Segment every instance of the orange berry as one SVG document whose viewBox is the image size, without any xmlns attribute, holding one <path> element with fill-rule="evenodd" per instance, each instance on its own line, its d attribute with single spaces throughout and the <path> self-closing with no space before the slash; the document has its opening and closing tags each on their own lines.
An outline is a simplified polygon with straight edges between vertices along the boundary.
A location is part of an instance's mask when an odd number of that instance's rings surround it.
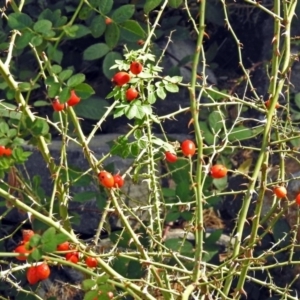
<svg viewBox="0 0 300 300">
<path fill-rule="evenodd" d="M 129 88 L 126 92 L 126 98 L 129 102 L 137 98 L 138 96 L 138 91 L 134 88 L 133 87 Z"/>
<path fill-rule="evenodd" d="M 69 106 L 73 106 L 77 105 L 80 101 L 81 100 L 76 94 L 74 90 L 72 90 L 71 93 L 69 100 L 68 99 L 67 103 Z"/>
<path fill-rule="evenodd" d="M 98 177 L 100 184 L 107 188 L 112 188 L 114 185 L 114 178 L 112 174 L 106 171 L 101 171 L 98 175 Z"/>
<path fill-rule="evenodd" d="M 265 103 L 265 105 L 268 109 L 270 107 L 271 103 L 270 99 L 269 101 L 268 99 Z M 277 109 L 281 106 L 278 104 L 278 101 L 275 106 L 276 110 Z"/>
<path fill-rule="evenodd" d="M 23 242 L 29 242 L 30 238 L 35 234 L 33 230 L 28 229 L 24 229 L 23 231 L 22 229 L 22 234 Z"/>
<path fill-rule="evenodd" d="M 118 86 L 122 86 L 126 84 L 130 81 L 131 77 L 127 72 L 119 72 L 117 73 L 116 73 L 112 79 L 112 82 L 116 84 Z"/>
<path fill-rule="evenodd" d="M 65 256 L 66 260 L 71 262 L 75 264 L 77 264 L 79 260 L 79 253 L 75 251 L 76 252 L 71 252 L 66 254 Z"/>
<path fill-rule="evenodd" d="M 23 244 L 22 244 L 18 246 L 14 249 L 14 252 L 18 253 L 23 254 L 31 253 L 32 251 L 33 250 L 28 250 L 26 247 L 26 245 L 27 243 Z M 20 255 L 16 257 L 18 260 L 23 261 L 27 260 L 27 256 L 23 255 Z"/>
<path fill-rule="evenodd" d="M 5 148 L 4 151 L 3 155 L 6 156 L 11 156 L 12 154 L 12 149 L 8 148 Z"/>
<path fill-rule="evenodd" d="M 285 198 L 287 195 L 287 191 L 285 187 L 283 186 L 278 186 L 274 188 L 273 191 L 276 196 L 281 199 L 281 198 Z"/>
<path fill-rule="evenodd" d="M 300 194 L 297 195 L 295 201 L 296 199 L 296 205 L 297 203 L 300 207 Z"/>
<path fill-rule="evenodd" d="M 121 175 L 118 174 L 114 174 L 116 175 L 113 175 L 114 183 L 114 187 L 117 188 L 121 188 L 124 184 L 124 180 Z"/>
<path fill-rule="evenodd" d="M 190 140 L 186 140 L 182 142 L 181 147 L 182 152 L 184 156 L 192 156 L 194 155 L 196 151 L 196 147 L 194 142 Z"/>
<path fill-rule="evenodd" d="M 53 100 L 52 105 L 54 111 L 60 111 L 64 110 L 65 106 L 65 105 L 64 103 L 60 103 L 58 99 L 54 99 L 56 100 Z"/>
<path fill-rule="evenodd" d="M 97 267 L 98 263 L 97 259 L 93 257 L 86 257 L 85 262 L 88 267 L 93 268 Z"/>
<path fill-rule="evenodd" d="M 108 25 L 112 23 L 113 22 L 111 18 L 107 17 L 105 19 L 105 24 Z"/>
<path fill-rule="evenodd" d="M 178 158 L 177 155 L 169 151 L 165 152 L 165 157 L 166 161 L 170 163 L 174 163 L 176 162 Z"/>
<path fill-rule="evenodd" d="M 36 267 L 34 266 L 27 268 L 26 276 L 29 283 L 29 284 L 33 285 L 37 283 L 39 280 L 37 273 Z"/>
<path fill-rule="evenodd" d="M 70 245 L 68 241 L 67 241 L 63 243 L 62 243 L 57 246 L 57 251 L 66 251 L 70 249 Z"/>
<path fill-rule="evenodd" d="M 217 165 L 213 165 L 210 170 L 210 175 L 214 178 L 222 178 L 226 176 L 228 171 L 226 167 L 224 165 L 220 164 L 215 164 Z"/>
<path fill-rule="evenodd" d="M 130 66 L 130 70 L 133 74 L 137 75 L 141 73 L 143 69 L 143 65 L 139 62 L 136 61 L 132 62 Z"/>
</svg>

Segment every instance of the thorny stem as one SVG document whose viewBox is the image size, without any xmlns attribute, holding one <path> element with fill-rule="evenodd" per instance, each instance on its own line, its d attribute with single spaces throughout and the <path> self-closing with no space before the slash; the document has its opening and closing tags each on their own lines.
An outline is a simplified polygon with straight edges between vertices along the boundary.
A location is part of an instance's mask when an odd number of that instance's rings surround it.
<svg viewBox="0 0 300 300">
<path fill-rule="evenodd" d="M 203 168 L 202 163 L 203 159 L 203 139 L 201 130 L 198 121 L 199 117 L 200 101 L 196 99 L 196 93 L 197 71 L 201 55 L 201 51 L 205 32 L 205 20 L 206 0 L 204 0 L 199 3 L 199 32 L 196 44 L 196 50 L 192 64 L 192 70 L 193 70 L 189 88 L 190 98 L 191 113 L 195 132 L 196 142 L 198 150 L 197 155 L 196 170 L 196 174 L 194 182 L 192 182 L 196 200 L 195 219 L 195 240 L 196 244 L 195 255 L 195 264 L 193 270 L 193 274 L 192 278 L 194 283 L 198 282 L 201 275 L 201 263 L 203 251 L 204 235 L 203 203 L 203 196 L 201 187 Z M 186 296 L 188 300 L 189 293 L 192 293 L 193 289 L 189 287 Z"/>
</svg>

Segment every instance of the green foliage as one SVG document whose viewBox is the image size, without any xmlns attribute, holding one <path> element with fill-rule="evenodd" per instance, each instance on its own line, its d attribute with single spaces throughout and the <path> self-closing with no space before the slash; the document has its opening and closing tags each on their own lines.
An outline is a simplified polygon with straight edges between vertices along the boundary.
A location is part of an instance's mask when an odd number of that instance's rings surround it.
<svg viewBox="0 0 300 300">
<path fill-rule="evenodd" d="M 1 283 L 7 281 L 13 288 L 10 297 L 36 297 L 32 287 L 25 284 L 26 263 L 15 264 L 16 254 L 4 247 L 26 223 L 36 232 L 25 246 L 29 252 L 28 263 L 45 261 L 51 266 L 71 267 L 85 275 L 81 286 L 86 300 L 120 298 L 129 299 L 156 299 L 227 298 L 239 299 L 244 295 L 250 294 L 245 283 L 250 280 L 258 289 L 279 294 L 281 298 L 295 299 L 297 275 L 280 287 L 272 277 L 279 269 L 297 266 L 294 250 L 298 247 L 297 204 L 294 199 L 298 188 L 293 189 L 293 181 L 284 167 L 288 156 L 293 156 L 299 145 L 298 127 L 300 100 L 298 87 L 292 87 L 290 79 L 295 57 L 291 54 L 290 44 L 291 29 L 285 24 L 293 24 L 294 11 L 299 11 L 299 3 L 279 1 L 271 9 L 263 3 L 254 6 L 250 2 L 244 5 L 267 14 L 274 19 L 272 59 L 267 67 L 268 97 L 273 104 L 283 95 L 278 110 L 265 106 L 257 94 L 252 75 L 257 66 L 246 67 L 234 19 L 240 18 L 231 11 L 241 4 L 203 1 L 196 4 L 179 0 L 114 1 L 110 0 L 70 1 L 7 1 L 0 23 L 0 47 L 2 54 L 0 65 L 0 147 L 0 169 L 1 223 L 14 207 L 24 214 L 24 221 L 15 228 L 4 228 L 0 237 Z M 109 142 L 107 153 L 93 152 L 92 141 L 96 133 L 111 116 L 117 128 L 119 118 L 124 117 L 129 120 L 128 130 Z M 222 45 L 217 35 L 225 26 L 237 52 L 239 69 L 222 76 L 220 55 L 228 38 L 222 36 Z M 180 144 L 185 138 L 170 138 L 165 122 L 183 117 L 178 126 L 184 126 L 196 146 L 195 155 L 184 157 Z M 41 186 L 45 183 L 39 175 L 28 173 L 25 167 L 30 156 L 34 159 L 38 153 L 45 162 L 39 167 L 47 170 L 47 191 Z M 179 40 L 195 43 L 195 50 L 181 58 L 171 51 L 168 55 L 166 47 Z M 71 142 L 82 150 L 85 166 L 81 169 L 70 165 L 68 149 Z M 81 209 L 98 217 L 88 240 L 73 231 L 96 219 L 82 219 Z M 233 199 L 230 203 L 230 223 L 234 218 L 234 225 L 223 230 L 224 224 L 216 212 L 223 202 L 228 203 L 228 199 Z M 79 252 L 79 263 L 67 261 L 67 254 L 56 251 L 57 246 L 66 241 L 71 243 L 66 252 Z M 268 196 L 274 185 L 288 186 L 287 201 Z M 110 81 L 118 71 L 127 72 L 131 79 L 122 86 Z M 279 173 L 269 178 L 268 170 L 273 152 L 278 156 Z M 219 73 L 218 84 L 213 85 L 202 77 L 209 72 L 208 65 Z M 221 164 L 229 170 L 222 178 L 217 178 L 210 169 L 215 164 Z M 125 187 L 111 186 L 109 179 L 120 172 L 125 180 Z M 62 141 L 57 158 L 49 149 L 53 137 Z M 170 104 L 171 95 L 177 96 L 176 108 L 164 115 L 159 112 Z M 89 256 L 96 257 L 98 267 L 87 268 L 84 259 Z M 126 91 L 134 87 L 139 93 L 135 99 L 128 99 Z M 142 64 L 142 71 L 138 74 L 131 69 L 131 64 L 136 61 Z M 121 171 L 116 156 L 126 160 L 130 165 Z M 165 56 L 177 63 L 169 68 L 164 60 Z M 167 159 L 166 150 L 176 155 L 173 162 Z M 163 38 L 169 38 L 168 45 L 159 50 Z M 92 125 L 89 132 L 84 131 L 85 119 Z M 137 185 L 144 187 L 143 193 L 134 193 Z M 190 76 L 179 76 L 183 67 Z M 80 202 L 80 208 L 73 208 L 73 202 Z M 27 151 L 29 145 L 33 145 L 35 151 Z M 293 45 L 297 45 L 297 37 L 293 37 Z M 267 235 L 272 242 L 264 242 Z M 86 205 L 89 200 L 96 206 Z M 255 275 L 261 269 L 263 274 Z"/>
</svg>

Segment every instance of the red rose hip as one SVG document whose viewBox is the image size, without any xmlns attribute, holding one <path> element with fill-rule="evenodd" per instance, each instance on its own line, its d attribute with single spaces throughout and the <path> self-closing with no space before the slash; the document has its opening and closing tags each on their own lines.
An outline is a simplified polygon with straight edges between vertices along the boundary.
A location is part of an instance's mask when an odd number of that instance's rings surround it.
<svg viewBox="0 0 300 300">
<path fill-rule="evenodd" d="M 181 147 L 182 152 L 184 156 L 193 156 L 195 154 L 196 150 L 196 148 L 194 142 L 190 140 L 186 140 L 182 142 Z"/>
<path fill-rule="evenodd" d="M 212 177 L 217 179 L 222 178 L 226 176 L 228 171 L 226 167 L 224 165 L 220 164 L 215 164 L 217 165 L 213 165 L 210 170 L 210 174 Z"/>
<path fill-rule="evenodd" d="M 134 88 L 132 87 L 127 90 L 125 96 L 126 94 L 126 99 L 129 101 L 131 101 L 137 98 L 138 96 L 138 91 Z"/>
<path fill-rule="evenodd" d="M 121 175 L 117 174 L 116 173 L 113 177 L 114 181 L 114 186 L 115 188 L 119 188 L 123 187 L 124 183 L 124 180 Z"/>
<path fill-rule="evenodd" d="M 117 73 L 116 73 L 112 79 L 112 82 L 116 84 L 118 86 L 122 86 L 126 84 L 130 81 L 131 77 L 127 72 L 119 72 Z"/>
<path fill-rule="evenodd" d="M 74 90 L 72 90 L 71 93 L 69 100 L 68 99 L 67 103 L 69 106 L 73 106 L 77 105 L 80 101 L 81 100 L 76 94 Z"/>
<path fill-rule="evenodd" d="M 169 151 L 168 151 L 166 152 L 165 153 L 165 157 L 167 162 L 171 163 L 175 163 L 177 160 L 178 159 L 176 154 L 173 153 Z"/>
<path fill-rule="evenodd" d="M 112 188 L 114 185 L 114 178 L 112 174 L 106 171 L 101 171 L 98 175 L 98 177 L 100 184 L 107 188 Z"/>
<path fill-rule="evenodd" d="M 130 66 L 130 70 L 133 74 L 137 75 L 141 73 L 143 69 L 143 65 L 139 62 L 136 61 L 132 62 Z"/>
</svg>

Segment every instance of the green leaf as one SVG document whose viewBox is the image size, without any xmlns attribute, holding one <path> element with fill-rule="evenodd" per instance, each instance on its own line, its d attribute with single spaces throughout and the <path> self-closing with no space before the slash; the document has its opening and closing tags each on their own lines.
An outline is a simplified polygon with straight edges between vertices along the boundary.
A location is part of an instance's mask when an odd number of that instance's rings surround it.
<svg viewBox="0 0 300 300">
<path fill-rule="evenodd" d="M 224 21 L 225 18 L 224 13 L 220 4 L 218 2 L 217 4 L 212 2 L 208 1 L 206 7 L 205 18 L 210 22 L 216 25 L 220 26 L 224 26 L 225 22 Z"/>
<path fill-rule="evenodd" d="M 297 139 L 293 139 L 289 142 L 296 148 L 299 148 L 300 146 L 300 138 L 295 138 Z"/>
<path fill-rule="evenodd" d="M 59 93 L 60 87 L 60 83 L 54 82 L 49 86 L 48 90 L 48 94 L 49 98 L 55 98 Z"/>
<path fill-rule="evenodd" d="M 106 28 L 105 19 L 104 17 L 100 15 L 96 15 L 93 19 L 89 27 L 94 38 L 98 38 L 98 37 L 102 36 L 105 31 Z"/>
<path fill-rule="evenodd" d="M 99 9 L 103 14 L 107 15 L 111 10 L 113 6 L 113 0 L 101 0 L 99 4 Z"/>
<path fill-rule="evenodd" d="M 180 212 L 176 211 L 170 211 L 172 212 L 168 212 L 164 221 L 167 223 L 170 222 L 174 222 L 180 218 Z"/>
<path fill-rule="evenodd" d="M 50 241 L 54 239 L 55 237 L 56 232 L 55 228 L 51 227 L 47 229 L 43 234 L 41 240 L 42 243 Z"/>
<path fill-rule="evenodd" d="M 277 244 L 281 247 L 284 247 L 289 245 L 291 237 L 291 229 L 289 225 L 285 219 L 278 219 L 273 226 L 272 230 L 274 239 Z"/>
<path fill-rule="evenodd" d="M 226 190 L 226 188 L 228 184 L 228 179 L 226 175 L 225 177 L 218 179 L 213 179 L 213 183 L 215 187 L 216 187 L 218 191 L 223 191 L 225 188 Z"/>
<path fill-rule="evenodd" d="M 97 195 L 95 191 L 83 191 L 85 192 L 80 192 L 76 193 L 74 197 L 73 198 L 74 201 L 82 202 L 96 198 L 96 194 Z"/>
<path fill-rule="evenodd" d="M 213 145 L 214 143 L 214 139 L 215 135 L 213 134 L 212 133 L 208 127 L 207 123 L 203 121 L 201 121 L 200 123 L 199 121 L 200 128 L 203 133 L 203 135 L 205 142 L 209 145 Z"/>
<path fill-rule="evenodd" d="M 91 291 L 87 291 L 84 296 L 83 300 L 89 300 L 100 299 L 96 296 L 98 296 L 98 290 L 89 290 Z M 105 296 L 107 295 L 103 294 L 101 297 L 101 299 L 105 300 L 109 300 L 104 298 L 106 298 Z M 102 290 L 101 293 L 102 295 Z"/>
<path fill-rule="evenodd" d="M 83 6 L 80 11 L 78 17 L 81 20 L 86 20 L 90 18 L 93 14 L 93 12 L 92 8 L 91 8 L 88 6 Z"/>
<path fill-rule="evenodd" d="M 213 112 L 209 114 L 208 118 L 208 122 L 212 132 L 215 133 L 222 129 L 223 128 L 223 124 L 222 119 L 223 119 L 221 113 L 218 111 L 213 111 Z"/>
<path fill-rule="evenodd" d="M 56 232 L 55 228 L 51 227 L 45 231 L 42 236 L 41 240 L 42 246 L 42 250 L 45 252 L 50 252 L 50 253 L 55 251 L 57 246 L 55 238 L 55 232 Z"/>
<path fill-rule="evenodd" d="M 228 136 L 228 140 L 231 142 L 235 141 L 239 141 L 251 138 L 252 136 L 252 131 L 251 129 L 244 126 L 238 126 L 234 128 L 233 129 Z"/>
<path fill-rule="evenodd" d="M 173 238 L 165 241 L 165 246 L 171 250 L 181 253 L 193 253 L 193 247 L 191 243 L 178 238 Z"/>
<path fill-rule="evenodd" d="M 152 87 L 149 83 L 148 88 L 148 93 L 147 100 L 149 104 L 154 104 L 156 101 L 156 97 L 153 86 Z"/>
<path fill-rule="evenodd" d="M 68 20 L 66 16 L 61 16 L 61 10 L 59 9 L 55 9 L 57 10 L 53 11 L 47 8 L 48 9 L 42 10 L 42 11 L 38 18 L 40 20 L 46 19 L 47 20 L 51 21 L 53 25 L 53 27 L 61 27 L 66 24 Z"/>
<path fill-rule="evenodd" d="M 51 71 L 55 74 L 60 74 L 58 73 L 62 72 L 62 67 L 59 65 L 54 65 L 51 67 Z"/>
<path fill-rule="evenodd" d="M 141 38 L 145 38 L 146 34 L 145 32 L 138 22 L 133 20 L 130 20 L 123 22 L 120 26 L 125 30 Z"/>
<path fill-rule="evenodd" d="M 146 114 L 143 108 L 143 104 L 142 106 L 141 103 L 138 99 L 138 101 L 134 101 L 129 104 L 125 110 L 125 114 L 128 119 L 132 119 L 134 118 L 138 119 L 142 119 L 145 115 Z"/>
<path fill-rule="evenodd" d="M 36 47 L 40 46 L 43 42 L 43 38 L 41 36 L 35 35 L 37 36 L 33 36 L 31 40 L 31 44 L 35 47 Z"/>
<path fill-rule="evenodd" d="M 28 127 L 30 130 L 33 136 L 42 136 L 46 135 L 49 131 L 49 126 L 46 120 L 42 119 L 37 119 L 32 123 L 34 124 L 30 124 Z"/>
<path fill-rule="evenodd" d="M 54 61 L 59 64 L 61 64 L 61 63 L 63 56 L 63 52 L 60 50 L 55 48 L 52 44 L 48 44 L 47 52 L 48 56 L 49 59 Z"/>
<path fill-rule="evenodd" d="M 73 73 L 73 70 L 67 69 L 69 70 L 63 70 L 58 76 L 58 78 L 62 81 L 64 81 L 71 77 Z"/>
<path fill-rule="evenodd" d="M 120 37 L 120 32 L 119 28 L 115 23 L 111 23 L 110 26 L 108 26 L 105 32 L 105 39 L 107 46 L 111 48 L 112 49 L 117 45 Z"/>
<path fill-rule="evenodd" d="M 37 234 L 34 234 L 30 239 L 29 243 L 32 248 L 36 247 L 40 244 L 41 240 L 41 236 Z"/>
<path fill-rule="evenodd" d="M 31 17 L 24 13 L 10 13 L 8 16 L 8 24 L 11 29 L 23 30 L 21 29 L 23 29 L 31 26 L 33 22 L 31 18 Z"/>
<path fill-rule="evenodd" d="M 224 98 L 224 96 L 217 93 L 219 91 L 218 88 L 214 87 L 211 87 L 205 90 L 205 94 L 211 97 L 212 99 L 217 100 L 223 100 Z"/>
<path fill-rule="evenodd" d="M 34 102 L 33 105 L 35 107 L 40 107 L 51 106 L 50 102 L 48 101 L 42 100 L 38 100 Z"/>
<path fill-rule="evenodd" d="M 203 245 L 209 245 L 207 244 L 215 245 L 219 240 L 222 234 L 223 230 L 222 229 L 218 229 L 214 231 L 209 235 L 209 236 L 205 238 L 205 244 Z M 204 247 L 205 249 L 205 246 Z"/>
<path fill-rule="evenodd" d="M 67 86 L 71 88 L 74 87 L 75 87 L 85 81 L 85 75 L 81 73 L 79 73 L 72 76 L 72 77 L 68 79 L 67 84 Z"/>
<path fill-rule="evenodd" d="M 51 30 L 52 28 L 52 23 L 48 20 L 40 20 L 36 22 L 33 27 L 34 31 L 38 32 L 39 33 L 44 34 Z"/>
<path fill-rule="evenodd" d="M 213 42 L 206 51 L 205 53 L 206 63 L 210 65 L 211 67 L 211 64 L 215 58 L 218 52 L 219 46 L 217 42 Z"/>
<path fill-rule="evenodd" d="M 146 2 L 144 6 L 144 12 L 147 14 L 153 10 L 158 6 L 159 6 L 162 1 L 163 0 L 146 0 Z"/>
<path fill-rule="evenodd" d="M 171 164 L 169 164 L 169 168 L 171 172 L 172 170 L 172 178 L 178 186 L 181 182 L 185 182 L 187 186 L 188 185 L 189 185 L 190 178 L 189 175 L 189 163 L 185 160 L 179 160 L 175 163 Z"/>
<path fill-rule="evenodd" d="M 167 83 L 166 85 L 165 83 L 165 88 L 168 92 L 175 93 L 179 92 L 179 88 L 178 85 L 171 83 Z"/>
<path fill-rule="evenodd" d="M 108 281 L 109 277 L 108 275 L 101 275 L 103 276 L 98 276 L 97 279 L 97 285 L 100 285 L 106 283 Z"/>
<path fill-rule="evenodd" d="M 32 32 L 26 31 L 24 32 L 23 32 L 21 36 L 17 36 L 16 40 L 16 44 L 15 45 L 17 49 L 23 49 L 27 46 L 28 46 L 34 36 L 34 34 Z"/>
<path fill-rule="evenodd" d="M 208 262 L 219 252 L 219 249 L 217 245 L 213 245 L 209 244 L 204 246 L 204 250 L 203 261 Z"/>
<path fill-rule="evenodd" d="M 30 83 L 24 82 L 23 83 L 19 83 L 18 86 L 19 90 L 22 91 L 28 91 L 32 89 L 32 87 Z"/>
<path fill-rule="evenodd" d="M 90 97 L 90 98 L 80 102 L 78 105 L 74 106 L 74 109 L 77 115 L 81 117 L 90 119 L 94 120 L 98 120 L 102 117 L 106 110 L 106 106 L 108 105 L 106 101 L 100 98 L 96 97 Z"/>
<path fill-rule="evenodd" d="M 296 93 L 298 94 L 295 94 L 295 100 L 294 100 L 297 107 L 300 108 L 300 93 Z"/>
<path fill-rule="evenodd" d="M 192 196 L 189 184 L 187 181 L 183 181 L 179 183 L 178 183 L 176 187 L 176 195 L 180 200 L 182 202 L 190 202 L 192 197 Z"/>
<path fill-rule="evenodd" d="M 58 245 L 67 241 L 68 241 L 69 238 L 64 234 L 62 233 L 57 233 L 55 237 L 56 245 Z"/>
<path fill-rule="evenodd" d="M 73 39 L 77 39 L 87 35 L 91 33 L 91 30 L 87 27 L 83 25 L 79 24 L 77 25 L 73 25 L 70 27 L 64 27 L 64 30 L 69 37 Z"/>
<path fill-rule="evenodd" d="M 122 23 L 125 21 L 126 21 L 132 17 L 135 11 L 135 6 L 133 5 L 127 4 L 129 5 L 123 5 L 116 9 L 113 13 L 111 17 L 116 23 Z"/>
<path fill-rule="evenodd" d="M 95 94 L 95 92 L 93 88 L 89 85 L 85 83 L 78 84 L 75 88 L 76 93 L 80 98 L 85 99 L 89 98 L 91 95 Z"/>
<path fill-rule="evenodd" d="M 59 99 L 61 103 L 65 103 L 69 100 L 71 92 L 70 93 L 70 88 L 68 87 L 64 87 L 66 88 L 63 88 L 61 92 L 59 94 Z"/>
<path fill-rule="evenodd" d="M 10 128 L 7 134 L 9 138 L 14 138 L 18 133 L 16 129 L 15 128 L 11 128 L 11 130 Z"/>
<path fill-rule="evenodd" d="M 110 49 L 109 48 L 105 43 L 99 43 L 92 45 L 84 50 L 83 56 L 84 60 L 95 60 L 100 58 L 107 54 Z"/>
<path fill-rule="evenodd" d="M 164 87 L 160 86 L 159 86 L 156 91 L 157 96 L 161 99 L 163 100 L 165 99 L 167 95 L 164 89 Z"/>
<path fill-rule="evenodd" d="M 111 66 L 114 65 L 116 60 L 122 60 L 122 57 L 120 53 L 112 51 L 112 52 L 107 53 L 103 61 L 102 68 L 102 70 L 107 79 L 111 80 L 111 79 L 114 75 L 116 71 L 114 69 L 110 69 Z"/>
<path fill-rule="evenodd" d="M 82 289 L 85 291 L 91 290 L 92 288 L 96 286 L 96 284 L 95 280 L 89 279 L 85 279 L 87 280 L 83 280 L 81 284 Z"/>
<path fill-rule="evenodd" d="M 11 119 L 20 120 L 21 118 L 22 113 L 18 111 L 15 111 L 16 107 L 16 106 L 9 104 L 11 103 L 4 102 L 0 102 L 0 117 L 7 117 Z"/>
<path fill-rule="evenodd" d="M 173 8 L 178 8 L 183 2 L 183 0 L 168 0 L 168 5 Z"/>
<path fill-rule="evenodd" d="M 36 248 L 31 252 L 30 256 L 34 261 L 38 261 L 42 259 L 42 256 L 43 254 L 40 248 Z"/>
</svg>

